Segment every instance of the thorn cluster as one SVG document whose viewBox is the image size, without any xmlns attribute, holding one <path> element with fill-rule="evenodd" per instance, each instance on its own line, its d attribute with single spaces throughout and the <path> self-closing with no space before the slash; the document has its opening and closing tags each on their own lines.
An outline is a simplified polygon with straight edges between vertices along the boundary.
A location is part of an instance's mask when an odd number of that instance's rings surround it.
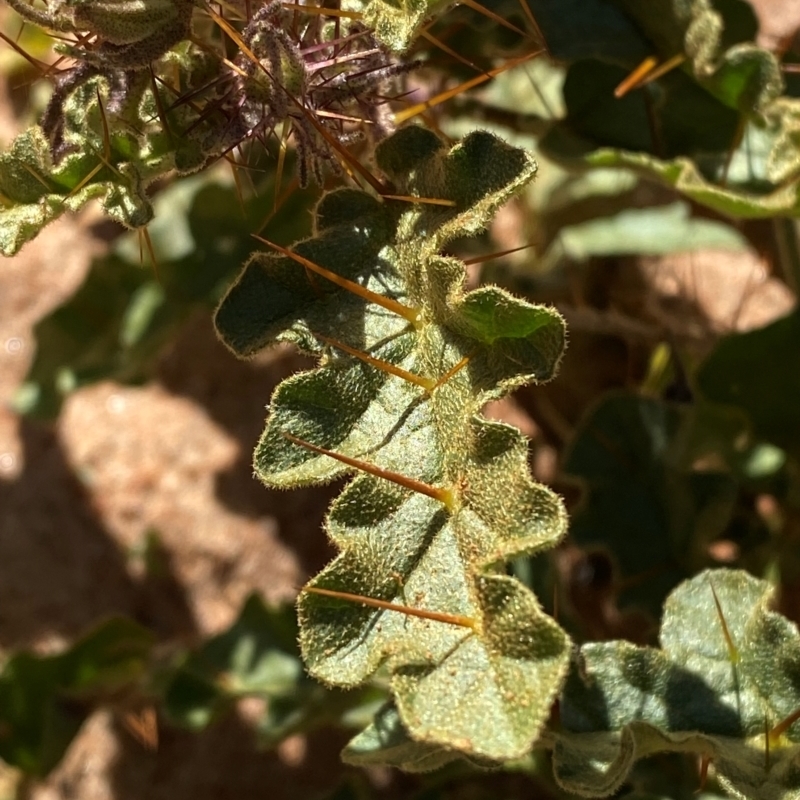
<svg viewBox="0 0 800 800">
<path fill-rule="evenodd" d="M 365 137 L 377 142 L 393 131 L 394 123 L 388 104 L 391 99 L 390 82 L 416 65 L 397 61 L 359 21 L 346 21 L 339 10 L 298 6 L 271 0 L 247 9 L 248 18 L 239 21 L 226 18 L 210 5 L 196 4 L 190 0 L 122 0 L 102 4 L 49 1 L 46 10 L 35 7 L 25 0 L 11 0 L 10 5 L 26 20 L 48 30 L 70 34 L 74 39 L 56 48 L 75 62 L 49 76 L 55 88 L 41 123 L 56 165 L 79 147 L 82 131 L 72 131 L 68 109 L 70 99 L 86 82 L 101 78 L 103 104 L 111 129 L 130 127 L 146 91 L 152 90 L 162 111 L 161 91 L 174 95 L 165 113 L 191 109 L 194 121 L 170 131 L 163 112 L 160 127 L 195 143 L 210 162 L 250 140 L 265 143 L 276 128 L 282 129 L 282 147 L 290 137 L 296 147 L 299 183 L 305 187 L 311 175 L 321 184 L 326 165 L 339 173 L 345 147 Z M 187 47 L 205 55 L 199 71 L 206 71 L 209 55 L 214 66 L 211 74 L 187 74 L 176 85 L 168 51 L 188 39 Z M 232 42 L 236 54 L 221 54 L 213 38 L 206 42 L 193 35 L 191 21 L 194 13 L 205 13 Z M 148 136 L 150 131 L 137 131 L 137 135 Z"/>
<path fill-rule="evenodd" d="M 387 91 L 390 80 L 408 71 L 416 65 L 396 62 L 364 26 L 354 22 L 341 31 L 340 16 L 326 17 L 322 14 L 310 14 L 302 21 L 297 10 L 287 11 L 281 0 L 272 0 L 255 12 L 239 37 L 234 37 L 240 52 L 234 60 L 223 65 L 230 79 L 222 84 L 222 96 L 214 107 L 225 115 L 226 123 L 215 128 L 205 144 L 208 149 L 226 152 L 247 139 L 256 138 L 263 140 L 281 123 L 288 127 L 297 149 L 299 181 L 305 187 L 311 174 L 321 184 L 325 163 L 340 173 L 338 154 L 345 147 L 367 135 L 377 141 L 393 131 L 393 123 Z"/>
</svg>

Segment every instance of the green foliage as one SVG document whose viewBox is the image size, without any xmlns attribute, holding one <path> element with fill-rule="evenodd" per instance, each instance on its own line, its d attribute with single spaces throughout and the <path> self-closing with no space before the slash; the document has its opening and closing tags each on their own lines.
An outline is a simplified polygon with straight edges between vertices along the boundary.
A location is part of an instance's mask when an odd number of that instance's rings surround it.
<svg viewBox="0 0 800 800">
<path fill-rule="evenodd" d="M 236 700 L 243 697 L 260 698 L 266 702 L 265 712 L 258 724 L 259 740 L 263 746 L 275 746 L 295 732 L 304 732 L 324 724 L 358 725 L 362 716 L 384 700 L 384 695 L 378 688 L 366 687 L 358 692 L 344 693 L 328 691 L 307 677 L 298 653 L 295 615 L 291 607 L 276 609 L 266 607 L 254 594 L 245 603 L 236 622 L 224 633 L 207 641 L 198 651 L 188 654 L 170 676 L 163 690 L 163 708 L 169 719 L 181 725 L 198 731 L 227 711 Z"/>
<path fill-rule="evenodd" d="M 586 493 L 583 503 L 574 515 L 569 530 L 576 541 L 584 546 L 609 548 L 619 566 L 623 579 L 633 579 L 631 588 L 623 594 L 622 601 L 638 603 L 657 617 L 666 594 L 679 582 L 708 564 L 707 546 L 726 529 L 733 511 L 737 486 L 729 472 L 695 469 L 692 464 L 702 450 L 697 431 L 710 431 L 714 419 L 699 419 L 697 410 L 634 395 L 610 395 L 583 422 L 563 464 L 566 473 L 582 479 Z M 737 430 L 736 422 L 717 415 L 716 424 L 727 437 Z M 651 576 L 645 581 L 635 580 L 640 575 Z"/>
<path fill-rule="evenodd" d="M 795 798 L 800 790 L 800 774 L 797 769 L 800 728 L 791 715 L 800 707 L 800 637 L 796 626 L 769 608 L 772 593 L 768 584 L 740 571 L 717 570 L 702 572 L 676 589 L 665 604 L 659 649 L 637 647 L 625 642 L 592 643 L 584 645 L 567 681 L 561 701 L 561 730 L 554 734 L 554 768 L 557 781 L 568 790 L 589 797 L 609 796 L 621 786 L 635 761 L 654 753 L 668 751 L 697 753 L 713 761 L 719 781 L 734 798 Z M 785 720 L 790 723 L 784 730 L 780 723 Z"/>
<path fill-rule="evenodd" d="M 136 685 L 145 674 L 152 644 L 152 635 L 130 620 L 114 619 L 104 623 L 72 645 L 70 649 L 60 655 L 39 657 L 28 653 L 17 654 L 4 663 L 0 677 L 0 757 L 6 762 L 34 775 L 44 775 L 57 763 L 98 698 L 112 696 Z"/>
<path fill-rule="evenodd" d="M 449 151 L 434 134 L 414 127 L 403 130 L 377 148 L 377 164 L 402 194 L 451 202 L 452 206 L 377 200 L 349 189 L 325 195 L 316 212 L 315 237 L 296 245 L 298 255 L 401 305 L 402 314 L 308 276 L 290 257 L 255 254 L 215 317 L 220 335 L 235 351 L 246 356 L 272 340 L 287 340 L 322 355 L 325 335 L 400 368 L 431 381 L 427 389 L 348 354 L 325 354 L 318 369 L 291 378 L 275 390 L 266 429 L 255 452 L 256 473 L 267 485 L 286 487 L 329 480 L 347 469 L 339 460 L 299 445 L 286 434 L 421 482 L 427 493 L 365 473 L 353 480 L 330 510 L 327 533 L 342 552 L 309 586 L 466 617 L 466 626 L 402 615 L 306 592 L 300 602 L 302 650 L 312 675 L 340 686 L 360 685 L 385 661 L 399 715 L 412 741 L 476 757 L 503 760 L 527 753 L 544 721 L 566 665 L 567 640 L 524 586 L 496 571 L 507 560 L 554 544 L 564 532 L 564 511 L 555 495 L 532 481 L 526 465 L 524 438 L 515 430 L 477 416 L 484 403 L 525 382 L 551 378 L 563 348 L 563 323 L 554 311 L 525 303 L 492 286 L 464 294 L 464 265 L 437 252 L 456 236 L 480 232 L 498 206 L 535 174 L 533 161 L 488 134 L 475 133 Z M 409 766 L 419 760 L 409 747 Z"/>
<path fill-rule="evenodd" d="M 265 710 L 258 724 L 259 740 L 264 747 L 275 746 L 294 733 L 332 724 L 358 729 L 386 699 L 382 688 L 370 685 L 357 692 L 344 693 L 325 689 L 305 675 L 298 650 L 295 615 L 292 607 L 269 608 L 254 594 L 245 602 L 238 618 L 228 630 L 194 650 L 183 652 L 165 661 L 155 644 L 152 634 L 128 619 L 111 619 L 79 639 L 60 655 L 40 657 L 24 652 L 12 656 L 0 671 L 0 757 L 9 764 L 33 775 L 44 775 L 55 766 L 89 714 L 100 705 L 113 705 L 122 710 L 156 699 L 169 722 L 198 732 L 223 715 L 243 696 L 265 700 Z"/>
<path fill-rule="evenodd" d="M 0 218 L 0 253 L 7 256 L 15 253 L 45 226 L 65 212 L 74 212 L 92 199 L 99 199 L 106 215 L 129 228 L 142 228 L 152 219 L 153 209 L 145 191 L 150 182 L 173 171 L 184 174 L 199 170 L 209 160 L 195 140 L 171 134 L 195 124 L 198 115 L 188 106 L 182 105 L 163 111 L 172 105 L 172 97 L 165 89 L 154 95 L 149 75 L 135 73 L 123 99 L 116 96 L 119 87 L 100 77 L 91 78 L 73 89 L 65 98 L 56 132 L 57 144 L 49 140 L 41 128 L 32 128 L 18 136 L 7 151 L 0 153 L 0 195 L 4 200 Z M 171 54 L 168 60 L 184 81 L 203 79 L 207 73 L 204 56 L 189 47 L 178 53 Z M 105 110 L 109 105 L 120 107 L 114 115 Z M 162 113 L 167 127 L 163 128 L 160 120 Z"/>
<path fill-rule="evenodd" d="M 358 7 L 363 7 L 364 20 L 375 32 L 376 38 L 385 46 L 395 52 L 401 53 L 407 51 L 418 35 L 420 29 L 428 19 L 446 10 L 452 0 L 402 0 L 395 2 L 388 0 L 368 0 L 363 3 L 357 3 Z"/>
<path fill-rule="evenodd" d="M 800 458 L 800 411 L 796 399 L 800 394 L 800 315 L 796 311 L 763 328 L 742 334 L 733 335 L 722 341 L 713 354 L 703 365 L 698 374 L 698 383 L 705 396 L 717 402 L 736 406 L 748 415 L 754 436 L 777 445 Z M 780 369 L 775 368 L 776 363 L 781 365 Z"/>
<path fill-rule="evenodd" d="M 800 160 L 797 137 L 800 106 L 794 96 L 787 96 L 776 56 L 751 42 L 757 28 L 752 10 L 739 0 L 731 0 L 713 5 L 707 0 L 665 0 L 654 5 L 604 0 L 576 0 L 574 13 L 566 15 L 560 5 L 546 0 L 534 0 L 531 4 L 553 56 L 569 62 L 564 90 L 567 114 L 545 135 L 541 146 L 550 156 L 570 166 L 587 168 L 627 167 L 675 187 L 687 197 L 731 216 L 762 217 L 795 212 Z M 683 55 L 682 65 L 640 88 L 616 98 L 614 90 L 644 58 L 653 56 L 660 63 Z"/>
<path fill-rule="evenodd" d="M 55 417 L 65 395 L 91 382 L 106 379 L 135 383 L 148 378 L 158 355 L 193 313 L 212 310 L 251 249 L 249 233 L 269 218 L 261 233 L 282 236 L 303 233 L 307 193 L 295 192 L 273 215 L 274 189 L 270 182 L 262 182 L 259 195 L 239 203 L 234 185 L 197 177 L 172 185 L 157 200 L 158 215 L 149 232 L 158 264 L 153 268 L 139 263 L 140 254 L 134 233 L 120 241 L 111 255 L 96 260 L 79 291 L 36 325 L 37 353 L 16 402 L 23 412 L 42 417 Z"/>
</svg>

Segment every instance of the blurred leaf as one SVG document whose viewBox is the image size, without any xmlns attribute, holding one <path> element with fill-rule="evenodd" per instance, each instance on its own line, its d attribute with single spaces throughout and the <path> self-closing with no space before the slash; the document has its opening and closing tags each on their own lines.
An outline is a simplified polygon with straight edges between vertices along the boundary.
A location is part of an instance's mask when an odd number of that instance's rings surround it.
<svg viewBox="0 0 800 800">
<path fill-rule="evenodd" d="M 729 107 L 748 114 L 761 110 L 779 95 L 782 89 L 782 79 L 775 55 L 752 42 L 756 32 L 756 17 L 742 0 L 727 0 L 714 4 L 709 0 L 652 0 L 646 4 L 633 0 L 528 0 L 553 57 L 570 63 L 588 59 L 618 66 L 622 72 L 617 84 L 647 56 L 654 56 L 662 63 L 679 54 L 685 54 L 687 74 Z"/>
<path fill-rule="evenodd" d="M 773 443 L 800 458 L 800 332 L 800 312 L 795 311 L 787 316 L 759 329 L 729 336 L 722 340 L 701 367 L 698 374 L 698 385 L 706 397 L 717 402 L 736 406 L 747 414 L 755 436 Z"/>
<path fill-rule="evenodd" d="M 667 205 L 644 208 L 627 208 L 614 214 L 563 227 L 557 235 L 555 246 L 560 253 L 575 261 L 582 261 L 595 256 L 620 255 L 657 255 L 680 251 L 686 252 L 704 248 L 742 250 L 748 245 L 745 237 L 730 225 L 700 217 L 693 217 L 688 203 L 676 202 Z"/>
<path fill-rule="evenodd" d="M 564 461 L 564 473 L 581 479 L 586 494 L 571 520 L 570 532 L 575 541 L 583 546 L 608 547 L 619 564 L 627 588 L 621 595 L 623 602 L 642 604 L 656 617 L 665 596 L 677 583 L 707 563 L 706 546 L 722 531 L 730 518 L 736 494 L 736 482 L 726 473 L 693 470 L 691 464 L 695 451 L 691 440 L 694 423 L 690 409 L 635 395 L 606 396 L 582 421 Z"/>
<path fill-rule="evenodd" d="M 185 179 L 168 188 L 157 200 L 159 215 L 151 229 L 158 267 L 136 264 L 139 254 L 136 236 L 130 233 L 117 247 L 115 253 L 95 261 L 83 284 L 69 300 L 35 325 L 37 352 L 17 401 L 18 408 L 25 413 L 47 417 L 56 416 L 65 394 L 91 382 L 106 379 L 135 383 L 146 379 L 159 353 L 195 310 L 210 311 L 253 247 L 250 234 L 272 210 L 274 191 L 269 180 L 262 185 L 260 196 L 248 200 L 243 210 L 232 186 L 211 182 L 208 175 Z M 302 212 L 309 194 L 296 191 L 262 231 L 266 236 L 286 237 L 302 231 L 305 221 Z"/>
<path fill-rule="evenodd" d="M 109 700 L 122 689 L 136 683 L 144 676 L 153 641 L 150 634 L 132 621 L 120 618 L 107 621 L 85 636 L 60 655 L 39 657 L 28 653 L 21 653 L 11 657 L 5 664 L 0 675 L 0 758 L 28 773 L 42 776 L 55 766 L 95 704 L 103 700 Z"/>
<path fill-rule="evenodd" d="M 238 619 L 226 632 L 209 640 L 198 650 L 190 654 L 170 677 L 164 691 L 164 710 L 177 723 L 198 731 L 227 711 L 239 697 L 256 697 L 265 700 L 265 712 L 256 726 L 262 746 L 275 746 L 288 736 L 328 723 L 356 729 L 366 723 L 377 706 L 385 702 L 385 692 L 371 687 L 348 693 L 328 690 L 306 677 L 299 655 L 295 614 L 293 607 L 268 608 L 257 595 L 251 595 L 244 605 Z"/>
<path fill-rule="evenodd" d="M 164 697 L 165 708 L 170 717 L 184 725 L 197 729 L 205 727 L 216 713 L 221 710 L 234 698 L 253 694 L 269 698 L 293 695 L 304 682 L 304 674 L 296 644 L 296 623 L 291 605 L 278 610 L 267 608 L 257 595 L 250 595 L 238 618 L 228 631 L 210 640 L 199 650 L 189 656 L 170 681 Z"/>
<path fill-rule="evenodd" d="M 571 62 L 590 58 L 614 63 L 631 68 L 651 54 L 651 47 L 629 16 L 615 4 L 606 0 L 526 0 L 543 34 L 549 52 L 556 60 Z"/>
</svg>

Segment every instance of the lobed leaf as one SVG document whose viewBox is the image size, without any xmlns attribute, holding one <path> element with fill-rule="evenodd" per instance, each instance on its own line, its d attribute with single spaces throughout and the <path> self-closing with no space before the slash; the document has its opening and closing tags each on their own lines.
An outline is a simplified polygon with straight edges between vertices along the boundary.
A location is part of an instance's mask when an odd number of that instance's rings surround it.
<svg viewBox="0 0 800 800">
<path fill-rule="evenodd" d="M 506 560 L 550 546 L 563 534 L 566 519 L 559 499 L 529 476 L 525 438 L 512 427 L 484 420 L 478 413 L 486 402 L 521 384 L 551 378 L 564 346 L 563 322 L 553 310 L 530 305 L 492 286 L 466 294 L 464 264 L 438 253 L 454 237 L 483 230 L 497 207 L 533 176 L 536 166 L 528 156 L 486 133 L 475 133 L 450 150 L 431 132 L 412 126 L 379 145 L 376 160 L 398 195 L 435 199 L 436 203 L 378 200 L 351 189 L 326 194 L 316 211 L 316 235 L 294 247 L 306 267 L 285 256 L 255 255 L 218 309 L 216 322 L 221 338 L 239 354 L 248 355 L 271 340 L 289 340 L 321 356 L 319 368 L 290 378 L 275 390 L 265 431 L 255 452 L 255 471 L 268 486 L 289 487 L 328 480 L 354 468 L 318 448 L 412 479 L 408 487 L 367 472 L 354 479 L 331 507 L 326 529 L 341 553 L 307 588 L 351 594 L 446 615 L 444 619 L 420 618 L 306 591 L 300 598 L 301 647 L 311 673 L 330 685 L 357 686 L 385 663 L 400 718 L 412 741 L 477 759 L 504 760 L 527 753 L 541 729 L 566 667 L 567 638 L 523 585 L 498 573 Z M 329 281 L 307 264 L 314 263 L 373 292 L 366 299 Z M 366 353 L 372 361 L 353 355 L 353 349 Z"/>
<path fill-rule="evenodd" d="M 150 222 L 154 210 L 145 190 L 150 182 L 173 171 L 186 175 L 206 165 L 208 158 L 201 147 L 199 132 L 192 136 L 179 136 L 171 133 L 188 129 L 197 122 L 196 113 L 187 105 L 179 105 L 166 112 L 174 98 L 165 90 L 160 90 L 158 99 L 153 93 L 148 72 L 139 72 L 127 77 L 133 84 L 126 90 L 125 107 L 112 114 L 107 108 L 115 103 L 115 87 L 102 77 L 91 78 L 67 94 L 62 103 L 63 130 L 59 128 L 59 159 L 53 163 L 53 144 L 38 126 L 21 133 L 0 156 L 0 197 L 4 201 L 0 213 L 0 254 L 9 256 L 15 253 L 47 224 L 66 212 L 74 212 L 93 199 L 100 200 L 103 210 L 110 218 L 130 229 L 141 228 Z M 203 55 L 189 48 L 166 58 L 184 80 L 203 80 Z"/>
<path fill-rule="evenodd" d="M 712 759 L 719 781 L 734 798 L 790 799 L 800 796 L 800 724 L 793 722 L 784 731 L 776 727 L 800 708 L 800 636 L 795 625 L 769 608 L 773 593 L 767 583 L 738 570 L 705 571 L 676 588 L 665 604 L 660 649 L 640 648 L 625 642 L 594 643 L 583 646 L 565 687 L 561 705 L 562 730 L 555 734 L 554 767 L 557 780 L 565 789 L 590 797 L 608 796 L 619 788 L 636 760 L 661 751 L 690 752 Z"/>
</svg>

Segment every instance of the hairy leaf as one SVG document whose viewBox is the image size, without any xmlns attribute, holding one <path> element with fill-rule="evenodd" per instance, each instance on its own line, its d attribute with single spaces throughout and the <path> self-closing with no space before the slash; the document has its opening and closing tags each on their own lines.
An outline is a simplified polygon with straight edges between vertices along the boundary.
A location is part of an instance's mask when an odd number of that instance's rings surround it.
<svg viewBox="0 0 800 800">
<path fill-rule="evenodd" d="M 319 368 L 287 379 L 274 393 L 265 430 L 255 454 L 256 472 L 268 486 L 288 487 L 329 480 L 353 467 L 297 440 L 414 480 L 409 486 L 366 473 L 352 481 L 331 507 L 327 529 L 341 553 L 309 586 L 445 614 L 447 619 L 422 618 L 309 592 L 300 596 L 301 646 L 311 673 L 331 685 L 358 686 L 385 662 L 401 721 L 414 741 L 484 759 L 511 759 L 529 750 L 546 717 L 565 668 L 568 640 L 521 584 L 498 573 L 505 561 L 552 545 L 563 534 L 565 519 L 560 500 L 529 477 L 524 436 L 514 429 L 479 417 L 481 406 L 524 382 L 548 380 L 555 371 L 564 343 L 563 323 L 554 311 L 526 303 L 493 286 L 464 293 L 464 264 L 438 254 L 453 237 L 482 231 L 496 208 L 535 174 L 531 158 L 486 133 L 475 133 L 449 151 L 433 133 L 411 126 L 380 145 L 376 161 L 397 194 L 432 199 L 435 203 L 379 200 L 350 189 L 326 194 L 316 211 L 315 236 L 294 247 L 306 267 L 285 256 L 255 254 L 219 308 L 215 322 L 225 343 L 246 356 L 273 340 L 288 340 L 322 356 Z M 374 303 L 339 287 L 308 265 L 318 265 L 389 300 Z M 353 354 L 363 350 L 372 361 Z"/>
<path fill-rule="evenodd" d="M 126 90 L 124 108 L 112 114 L 107 108 L 119 105 L 118 88 L 99 77 L 92 77 L 66 93 L 59 113 L 57 163 L 53 160 L 54 145 L 37 126 L 19 135 L 5 152 L 0 153 L 0 196 L 4 201 L 0 216 L 0 253 L 7 256 L 15 253 L 47 224 L 66 212 L 75 211 L 92 199 L 99 199 L 105 213 L 112 219 L 130 228 L 141 228 L 151 220 L 154 211 L 145 191 L 149 182 L 174 170 L 186 174 L 200 169 L 208 161 L 196 137 L 174 135 L 170 132 L 187 129 L 196 121 L 196 114 L 186 105 L 180 105 L 166 113 L 162 110 L 171 106 L 174 98 L 165 90 L 154 96 L 148 73 L 141 72 L 126 78 L 132 82 Z M 179 70 L 185 70 L 184 79 L 203 80 L 202 56 L 190 49 L 167 59 Z M 166 119 L 166 130 L 160 121 Z"/>
<path fill-rule="evenodd" d="M 791 717 L 800 706 L 800 636 L 795 625 L 769 609 L 772 593 L 768 584 L 738 570 L 704 571 L 675 589 L 665 605 L 660 649 L 640 648 L 625 642 L 585 644 L 567 682 L 561 702 L 562 730 L 555 734 L 554 769 L 559 783 L 568 790 L 590 797 L 607 796 L 618 789 L 636 760 L 663 751 L 696 753 L 712 759 L 720 783 L 738 800 L 757 797 L 772 800 L 795 798 L 800 791 L 800 725 Z"/>
</svg>

